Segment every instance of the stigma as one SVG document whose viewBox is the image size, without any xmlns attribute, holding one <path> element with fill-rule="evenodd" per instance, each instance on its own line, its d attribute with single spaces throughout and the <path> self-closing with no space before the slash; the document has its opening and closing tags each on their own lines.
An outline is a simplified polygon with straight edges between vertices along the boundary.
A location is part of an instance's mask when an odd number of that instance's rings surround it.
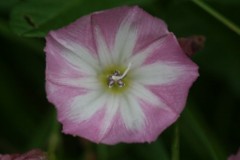
<svg viewBox="0 0 240 160">
<path fill-rule="evenodd" d="M 124 81 L 123 80 L 127 75 L 127 74 L 129 71 L 131 67 L 131 63 L 129 63 L 127 68 L 126 69 L 122 75 L 120 72 L 121 71 L 116 70 L 110 75 L 108 76 L 107 80 L 107 84 L 109 88 L 111 88 L 115 85 L 116 85 L 121 88 L 122 87 L 126 86 L 125 85 Z"/>
</svg>

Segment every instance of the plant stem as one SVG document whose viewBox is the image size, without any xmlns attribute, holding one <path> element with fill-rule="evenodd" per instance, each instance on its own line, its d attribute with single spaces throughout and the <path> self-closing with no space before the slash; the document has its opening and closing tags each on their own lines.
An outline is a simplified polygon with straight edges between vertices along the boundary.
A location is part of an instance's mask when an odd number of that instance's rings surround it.
<svg viewBox="0 0 240 160">
<path fill-rule="evenodd" d="M 205 3 L 201 0 L 192 0 L 194 3 L 204 10 L 217 19 L 225 25 L 230 29 L 239 35 L 240 35 L 240 28 L 235 24 L 229 20 L 220 13 Z"/>
<path fill-rule="evenodd" d="M 178 121 L 175 125 L 174 132 L 174 134 L 172 146 L 172 156 L 171 160 L 179 160 L 179 124 Z"/>
<path fill-rule="evenodd" d="M 56 150 L 59 144 L 60 140 L 59 133 L 58 134 L 59 130 L 59 125 L 56 120 L 53 123 L 52 133 L 51 134 L 49 138 L 48 151 L 49 160 L 56 160 Z"/>
</svg>

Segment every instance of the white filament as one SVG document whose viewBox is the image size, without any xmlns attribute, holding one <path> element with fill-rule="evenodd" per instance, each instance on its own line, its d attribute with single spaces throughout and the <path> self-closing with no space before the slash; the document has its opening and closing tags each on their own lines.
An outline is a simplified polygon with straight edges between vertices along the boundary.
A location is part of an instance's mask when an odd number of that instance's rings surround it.
<svg viewBox="0 0 240 160">
<path fill-rule="evenodd" d="M 129 63 L 127 68 L 121 76 L 112 76 L 112 79 L 115 81 L 121 80 L 122 79 L 126 76 L 129 71 L 131 67 L 131 63 Z"/>
</svg>

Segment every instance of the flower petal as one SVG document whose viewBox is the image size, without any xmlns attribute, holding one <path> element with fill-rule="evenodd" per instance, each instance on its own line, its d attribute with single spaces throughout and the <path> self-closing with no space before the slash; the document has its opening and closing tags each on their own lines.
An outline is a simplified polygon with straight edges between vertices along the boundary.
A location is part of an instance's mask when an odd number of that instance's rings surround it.
<svg viewBox="0 0 240 160">
<path fill-rule="evenodd" d="M 53 83 L 57 85 L 64 86 L 80 88 L 84 89 L 93 90 L 97 90 L 101 89 L 101 83 L 100 85 L 98 78 L 94 76 L 80 77 L 68 77 L 66 76 L 60 77 L 57 75 L 51 74 L 47 74 L 49 75 L 45 78 L 48 80 Z"/>
<path fill-rule="evenodd" d="M 180 76 L 185 74 L 187 69 L 183 66 L 169 62 L 159 62 L 148 65 L 145 65 L 141 67 L 134 70 L 132 74 L 133 78 L 134 76 L 134 81 L 136 81 L 139 83 L 146 85 L 159 85 L 168 84 L 172 82 L 178 78 Z"/>
<path fill-rule="evenodd" d="M 106 94 L 102 94 L 102 92 L 100 91 L 91 91 L 87 93 L 87 94 L 79 96 L 76 96 L 73 100 L 67 116 L 66 117 L 70 118 L 70 119 L 79 123 L 80 123 L 83 121 L 90 119 L 96 112 L 106 106 L 107 97 Z"/>
<path fill-rule="evenodd" d="M 53 43 L 52 46 L 58 46 L 60 49 L 61 50 L 60 55 L 64 58 L 71 64 L 74 66 L 76 66 L 76 69 L 88 70 L 91 69 L 93 70 L 98 68 L 97 64 L 98 64 L 96 57 L 94 57 L 88 49 L 80 45 L 78 45 L 70 41 L 59 38 L 59 34 L 56 32 L 52 32 L 54 31 L 50 32 L 48 39 L 46 39 L 50 41 L 49 44 Z M 57 43 L 59 44 L 56 44 Z"/>
<path fill-rule="evenodd" d="M 105 38 L 107 44 L 110 51 L 113 55 L 113 59 L 115 63 L 129 63 L 125 62 L 131 54 L 136 52 L 147 46 L 160 37 L 162 37 L 169 33 L 166 24 L 161 20 L 153 17 L 137 6 L 134 7 L 122 7 L 116 8 L 102 12 L 98 12 L 92 15 L 92 23 L 93 27 L 98 26 L 102 32 L 102 34 Z"/>
<path fill-rule="evenodd" d="M 118 64 L 122 64 L 129 58 L 132 53 L 136 43 L 137 37 L 137 30 L 133 25 L 134 19 L 135 17 L 133 16 L 137 13 L 129 12 L 127 16 L 125 17 L 121 23 L 119 28 L 116 34 L 114 46 L 113 51 L 112 50 L 113 54 L 114 62 Z"/>
<path fill-rule="evenodd" d="M 146 124 L 145 120 L 145 116 L 142 110 L 140 104 L 139 106 L 138 100 L 137 98 L 131 95 L 126 95 L 128 96 L 123 96 L 121 99 L 121 106 L 120 111 L 121 109 L 121 115 L 124 122 L 125 126 L 127 130 L 134 131 L 143 129 L 143 128 Z"/>
<path fill-rule="evenodd" d="M 141 50 L 140 50 L 130 57 L 129 56 L 129 60 L 132 64 L 131 68 L 134 69 L 138 68 L 145 62 L 147 57 L 153 53 L 158 49 L 161 48 L 162 44 L 163 46 L 164 44 L 167 39 L 168 35 L 163 37 L 162 37 L 159 39 L 158 39 L 150 44 L 146 47 Z"/>
<path fill-rule="evenodd" d="M 98 26 L 94 26 L 94 35 L 95 35 L 97 51 L 100 63 L 103 67 L 105 67 L 113 64 L 112 56 L 110 52 L 106 43 L 106 40 L 105 40 L 101 31 L 99 27 Z"/>
<path fill-rule="evenodd" d="M 240 158 L 240 147 L 235 155 L 230 155 L 227 160 L 239 160 Z"/>
<path fill-rule="evenodd" d="M 117 96 L 113 94 L 109 94 L 109 96 L 107 98 L 106 110 L 104 115 L 103 124 L 102 123 L 100 134 L 99 132 L 101 139 L 100 137 L 100 141 L 105 138 L 108 134 L 108 133 L 111 129 L 112 126 L 114 122 L 113 120 L 116 115 L 117 112 L 119 108 L 120 100 L 118 96 L 117 98 Z"/>
<path fill-rule="evenodd" d="M 48 35 L 46 39 L 47 41 L 47 45 L 45 49 L 45 51 L 49 54 L 53 54 L 53 56 L 59 56 L 62 58 L 70 64 L 72 68 L 86 74 L 96 74 L 96 66 L 97 62 L 95 58 L 91 56 L 88 51 L 83 48 L 79 47 L 77 48 L 79 49 L 78 52 L 76 52 L 72 51 L 65 47 L 69 45 L 65 44 L 58 43 L 62 41 L 58 39 L 56 37 L 57 34 L 53 32 L 50 32 L 52 33 Z"/>
</svg>

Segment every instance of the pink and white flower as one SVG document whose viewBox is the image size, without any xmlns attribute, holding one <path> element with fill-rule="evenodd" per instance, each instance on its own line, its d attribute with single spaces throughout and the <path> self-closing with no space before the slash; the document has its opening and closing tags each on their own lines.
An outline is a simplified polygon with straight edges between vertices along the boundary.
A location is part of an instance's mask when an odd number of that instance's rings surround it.
<svg viewBox="0 0 240 160">
<path fill-rule="evenodd" d="M 175 122 L 185 105 L 189 88 L 198 76 L 198 67 L 185 54 L 180 47 L 176 38 L 173 33 L 169 32 L 165 23 L 161 20 L 150 15 L 138 7 L 121 7 L 90 14 L 79 19 L 70 25 L 55 31 L 51 31 L 46 38 L 46 87 L 48 100 L 56 106 L 58 115 L 58 119 L 63 125 L 63 131 L 64 133 L 83 137 L 97 143 L 114 144 L 121 142 L 131 143 L 132 142 L 150 142 L 155 140 L 162 131 Z"/>
<path fill-rule="evenodd" d="M 240 160 L 240 148 L 239 148 L 237 153 L 235 154 L 237 155 L 230 155 L 228 158 L 228 160 Z"/>
<path fill-rule="evenodd" d="M 0 154 L 0 160 L 47 160 L 47 154 L 44 152 L 38 149 L 33 149 L 25 153 L 21 154 L 15 153 L 17 154 L 3 154 L 5 155 Z"/>
</svg>

